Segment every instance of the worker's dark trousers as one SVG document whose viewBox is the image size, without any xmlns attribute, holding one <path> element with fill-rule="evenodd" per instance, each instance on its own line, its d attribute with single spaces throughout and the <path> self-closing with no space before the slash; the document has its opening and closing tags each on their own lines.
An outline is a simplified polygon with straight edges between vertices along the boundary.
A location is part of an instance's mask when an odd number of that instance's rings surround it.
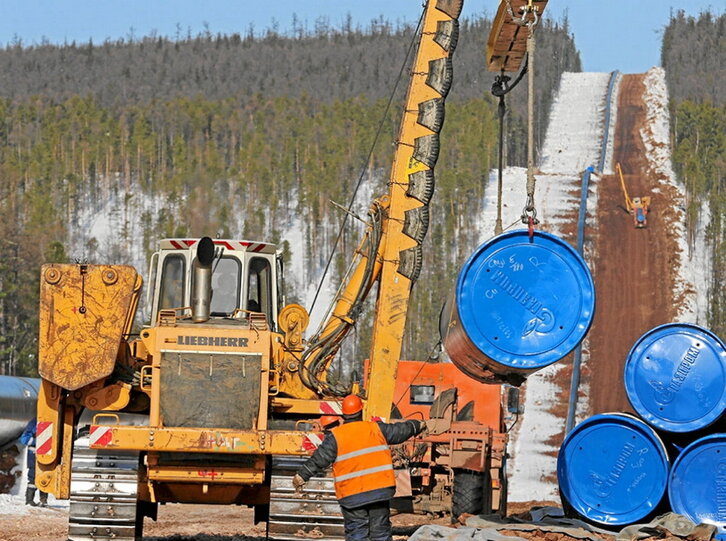
<svg viewBox="0 0 726 541">
<path fill-rule="evenodd" d="M 352 509 L 341 507 L 344 519 L 346 541 L 391 541 L 392 537 L 392 532 L 390 518 L 389 500 L 380 502 L 375 502 L 358 508 Z"/>
</svg>

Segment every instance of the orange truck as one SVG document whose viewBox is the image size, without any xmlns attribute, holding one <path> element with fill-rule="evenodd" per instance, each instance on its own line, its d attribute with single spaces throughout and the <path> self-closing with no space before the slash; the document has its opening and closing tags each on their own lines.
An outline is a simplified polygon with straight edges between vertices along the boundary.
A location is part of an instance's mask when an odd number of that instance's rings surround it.
<svg viewBox="0 0 726 541">
<path fill-rule="evenodd" d="M 447 362 L 399 361 L 392 416 L 407 419 L 451 416 L 452 424 L 450 431 L 440 435 L 414 439 L 397 447 L 394 452 L 397 468 L 398 491 L 393 506 L 401 511 L 436 514 L 451 514 L 453 519 L 465 513 L 477 514 L 506 513 L 506 499 L 507 423 L 518 410 L 518 389 L 507 385 L 483 385 L 463 374 L 454 364 Z"/>
</svg>

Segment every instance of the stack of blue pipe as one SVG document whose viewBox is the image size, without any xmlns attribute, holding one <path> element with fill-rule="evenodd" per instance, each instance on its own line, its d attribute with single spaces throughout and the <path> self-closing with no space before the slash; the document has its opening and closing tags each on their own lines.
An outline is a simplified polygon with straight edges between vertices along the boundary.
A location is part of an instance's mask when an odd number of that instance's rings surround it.
<svg viewBox="0 0 726 541">
<path fill-rule="evenodd" d="M 617 528 L 648 520 L 653 516 L 669 510 L 684 515 L 696 523 L 709 523 L 717 525 L 720 537 L 726 537 L 726 344 L 710 330 L 691 324 L 674 323 L 660 326 L 647 332 L 636 341 L 627 357 L 624 374 L 625 387 L 630 402 L 637 415 L 614 413 L 596 415 L 577 425 L 567 436 L 559 452 L 557 471 L 561 497 L 566 511 L 599 525 Z"/>
</svg>

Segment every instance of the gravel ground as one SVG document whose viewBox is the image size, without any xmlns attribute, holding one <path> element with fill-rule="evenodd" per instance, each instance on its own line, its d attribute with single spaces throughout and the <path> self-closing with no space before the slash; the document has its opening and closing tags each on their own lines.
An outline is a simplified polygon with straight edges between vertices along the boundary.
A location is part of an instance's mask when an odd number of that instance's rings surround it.
<svg viewBox="0 0 726 541">
<path fill-rule="evenodd" d="M 265 541 L 265 524 L 253 525 L 253 510 L 244 507 L 167 504 L 159 507 L 158 520 L 155 522 L 147 518 L 144 526 L 144 541 Z M 0 516 L 0 538 L 4 541 L 65 541 L 67 532 L 67 519 L 68 507 L 61 502 L 44 509 L 26 507 L 16 499 L 15 503 Z M 448 518 L 432 519 L 425 516 L 402 514 L 393 517 L 395 539 L 404 539 L 414 531 L 418 525 L 434 523 L 448 526 Z"/>
<path fill-rule="evenodd" d="M 253 513 L 251 509 L 231 506 L 218 506 L 167 504 L 159 507 L 158 522 L 146 519 L 144 541 L 265 541 L 265 524 L 253 525 Z M 10 498 L 6 496 L 0 503 L 0 541 L 66 541 L 68 502 L 56 502 L 51 499 L 51 507 L 43 509 L 24 506 L 19 496 Z M 422 515 L 400 514 L 392 516 L 394 528 L 394 541 L 405 541 L 420 525 L 431 524 L 451 526 L 448 517 L 429 517 Z M 565 535 L 535 530 L 530 533 L 502 531 L 507 535 L 518 535 L 530 541 L 579 541 Z M 555 502 L 523 502 L 510 504 L 509 513 L 524 519 L 528 518 L 528 510 L 537 505 L 551 505 Z M 613 541 L 614 537 L 607 536 L 603 541 Z"/>
</svg>

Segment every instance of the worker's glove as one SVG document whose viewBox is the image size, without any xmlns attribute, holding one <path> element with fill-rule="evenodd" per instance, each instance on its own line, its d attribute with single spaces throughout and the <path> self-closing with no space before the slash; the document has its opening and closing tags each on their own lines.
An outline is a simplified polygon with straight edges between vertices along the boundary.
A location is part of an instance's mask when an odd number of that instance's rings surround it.
<svg viewBox="0 0 726 541">
<path fill-rule="evenodd" d="M 306 481 L 299 474 L 295 474 L 295 475 L 292 480 L 292 483 L 294 488 L 296 492 L 301 492 L 304 487 L 306 483 Z"/>
<path fill-rule="evenodd" d="M 448 419 L 433 418 L 425 421 L 425 427 L 421 434 L 426 435 L 438 435 L 443 433 L 449 430 L 451 426 L 451 421 Z"/>
</svg>

